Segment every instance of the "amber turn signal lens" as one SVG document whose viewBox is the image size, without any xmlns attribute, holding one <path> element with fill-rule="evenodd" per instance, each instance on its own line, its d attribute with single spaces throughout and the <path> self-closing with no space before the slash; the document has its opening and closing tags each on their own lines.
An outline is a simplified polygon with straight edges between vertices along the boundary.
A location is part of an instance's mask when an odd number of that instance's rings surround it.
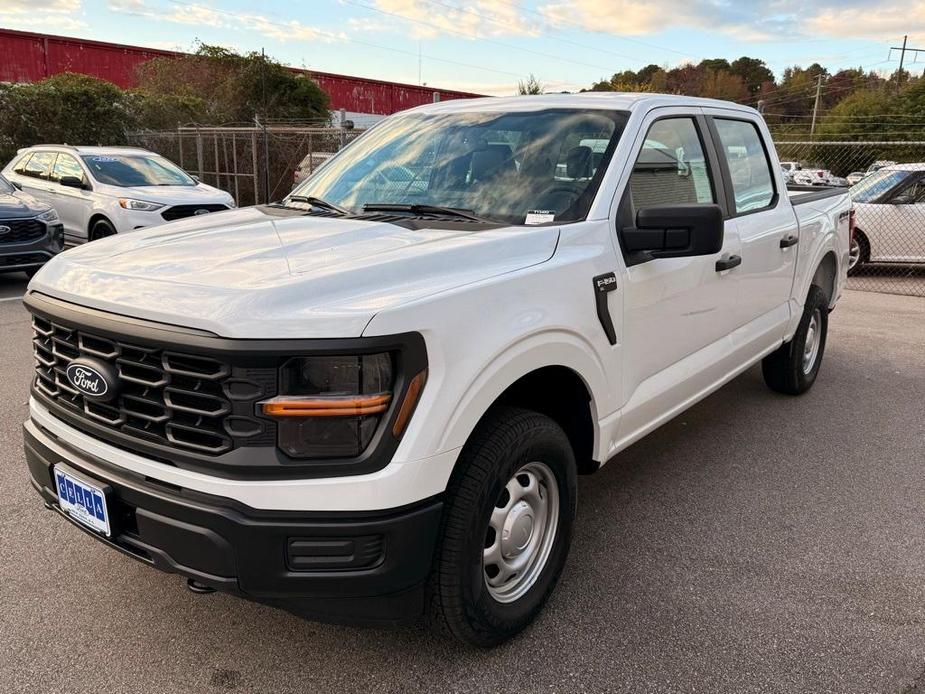
<svg viewBox="0 0 925 694">
<path fill-rule="evenodd" d="M 393 425 L 393 435 L 397 438 L 402 435 L 413 413 L 427 379 L 427 370 L 425 369 L 419 373 L 411 380 L 395 421 Z"/>
<path fill-rule="evenodd" d="M 292 396 L 275 398 L 262 403 L 263 413 L 268 416 L 277 417 L 344 417 L 380 414 L 386 411 L 391 401 L 391 394 L 383 394 L 341 397 L 298 397 Z"/>
</svg>

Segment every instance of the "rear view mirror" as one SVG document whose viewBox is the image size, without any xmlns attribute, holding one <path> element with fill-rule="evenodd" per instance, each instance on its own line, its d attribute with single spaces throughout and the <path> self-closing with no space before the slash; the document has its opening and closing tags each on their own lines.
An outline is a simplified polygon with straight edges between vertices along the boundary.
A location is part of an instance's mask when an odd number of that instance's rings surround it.
<svg viewBox="0 0 925 694">
<path fill-rule="evenodd" d="M 724 233 L 724 221 L 722 209 L 716 204 L 677 204 L 642 208 L 636 213 L 636 226 L 623 229 L 622 240 L 626 254 L 643 254 L 636 262 L 656 258 L 710 255 L 717 253 L 722 249 Z"/>
<path fill-rule="evenodd" d="M 59 184 L 66 187 L 70 187 L 80 189 L 85 189 L 86 187 L 82 179 L 74 176 L 64 176 L 59 179 Z"/>
</svg>

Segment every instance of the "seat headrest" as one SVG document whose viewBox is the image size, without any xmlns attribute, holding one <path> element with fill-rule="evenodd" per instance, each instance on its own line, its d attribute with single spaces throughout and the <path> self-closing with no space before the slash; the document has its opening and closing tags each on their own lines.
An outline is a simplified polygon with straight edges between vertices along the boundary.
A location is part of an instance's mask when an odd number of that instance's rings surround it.
<svg viewBox="0 0 925 694">
<path fill-rule="evenodd" d="M 477 151 L 472 154 L 470 173 L 472 181 L 485 180 L 497 175 L 511 168 L 512 162 L 504 149 L 491 147 L 483 150 Z"/>
<path fill-rule="evenodd" d="M 569 150 L 566 157 L 566 172 L 568 177 L 572 179 L 589 178 L 591 175 L 591 159 L 592 151 L 590 147 L 586 146 L 576 146 Z"/>
</svg>

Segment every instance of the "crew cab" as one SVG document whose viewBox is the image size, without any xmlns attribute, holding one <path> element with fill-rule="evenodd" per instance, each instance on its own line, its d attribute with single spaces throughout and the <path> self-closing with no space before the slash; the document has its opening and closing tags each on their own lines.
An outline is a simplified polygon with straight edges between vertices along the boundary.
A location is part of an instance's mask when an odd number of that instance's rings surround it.
<svg viewBox="0 0 925 694">
<path fill-rule="evenodd" d="M 39 145 L 20 150 L 4 169 L 3 174 L 20 189 L 55 208 L 63 225 L 66 241 L 74 245 L 116 234 L 146 228 L 182 218 L 226 210 L 236 206 L 231 195 L 200 182 L 164 157 L 144 149 L 128 147 L 99 147 L 55 145 Z"/>
<path fill-rule="evenodd" d="M 519 632 L 539 613 L 566 565 L 576 508 L 576 477 L 615 459 L 623 449 L 759 362 L 771 390 L 796 396 L 809 390 L 820 372 L 830 313 L 845 286 L 851 220 L 846 192 L 813 188 L 788 194 L 766 125 L 756 110 L 726 102 L 664 95 L 590 94 L 456 100 L 395 114 L 362 135 L 278 203 L 190 219 L 78 247 L 54 259 L 33 278 L 24 302 L 33 315 L 36 370 L 23 436 L 32 482 L 47 506 L 99 541 L 162 570 L 182 574 L 196 591 L 224 590 L 316 619 L 388 624 L 426 616 L 437 628 L 473 645 L 492 646 Z"/>
</svg>

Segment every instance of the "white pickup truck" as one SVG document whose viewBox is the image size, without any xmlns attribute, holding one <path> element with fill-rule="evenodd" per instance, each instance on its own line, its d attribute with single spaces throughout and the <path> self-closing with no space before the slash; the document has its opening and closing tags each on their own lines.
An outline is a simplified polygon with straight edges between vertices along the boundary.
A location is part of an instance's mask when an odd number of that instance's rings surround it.
<svg viewBox="0 0 925 694">
<path fill-rule="evenodd" d="M 390 624 L 423 616 L 459 639 L 482 646 L 497 644 L 525 627 L 540 611 L 565 567 L 577 502 L 576 475 L 593 472 L 625 448 L 758 362 L 771 389 L 797 396 L 817 379 L 825 347 L 828 315 L 845 285 L 852 207 L 845 191 L 820 189 L 788 195 L 767 129 L 757 111 L 730 103 L 660 95 L 582 94 L 455 101 L 421 107 L 391 117 L 357 139 L 280 203 L 198 217 L 87 244 L 54 258 L 33 278 L 24 302 L 33 315 L 36 368 L 24 436 L 31 481 L 48 507 L 109 546 L 163 570 L 183 575 L 195 591 L 223 590 L 318 619 Z"/>
</svg>

